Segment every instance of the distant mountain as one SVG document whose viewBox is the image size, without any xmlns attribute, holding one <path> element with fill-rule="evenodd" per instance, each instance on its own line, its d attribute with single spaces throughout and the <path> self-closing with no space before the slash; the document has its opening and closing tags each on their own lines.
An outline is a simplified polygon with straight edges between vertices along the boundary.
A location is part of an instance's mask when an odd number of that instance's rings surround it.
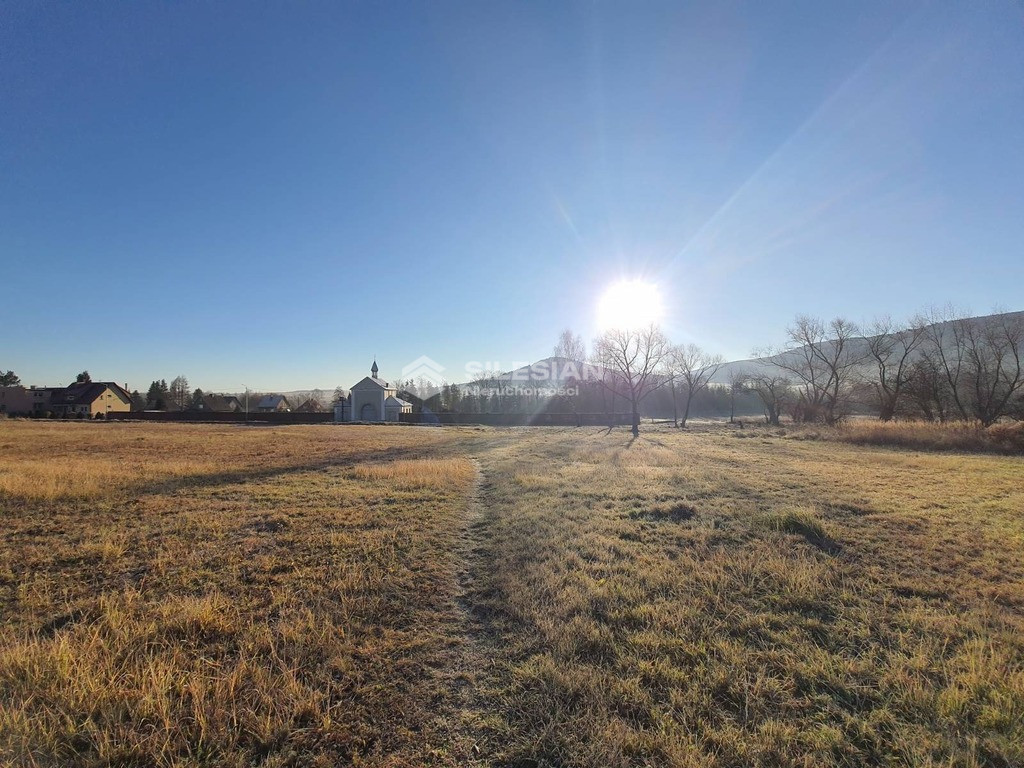
<svg viewBox="0 0 1024 768">
<path fill-rule="evenodd" d="M 721 366 L 712 379 L 712 383 L 726 384 L 734 372 L 744 375 L 764 373 L 776 373 L 780 371 L 778 364 L 788 358 L 795 361 L 801 358 L 800 347 L 774 356 L 754 358 L 728 362 Z M 1024 310 L 969 318 L 965 321 L 979 327 L 996 318 L 1004 318 L 1013 320 L 1024 321 Z M 869 340 L 877 337 L 862 337 L 850 340 L 848 347 L 852 356 L 857 357 L 868 356 Z M 874 370 L 874 361 L 869 359 L 863 366 L 866 374 Z M 950 325 L 951 320 L 926 326 L 928 328 L 936 328 Z M 917 359 L 922 352 L 919 348 L 910 359 Z"/>
</svg>

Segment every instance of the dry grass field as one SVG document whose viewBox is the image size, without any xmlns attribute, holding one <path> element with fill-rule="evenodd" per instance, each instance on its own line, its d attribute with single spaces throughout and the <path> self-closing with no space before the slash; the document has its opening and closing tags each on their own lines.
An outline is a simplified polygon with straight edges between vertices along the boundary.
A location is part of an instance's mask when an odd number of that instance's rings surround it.
<svg viewBox="0 0 1024 768">
<path fill-rule="evenodd" d="M 611 432 L 605 430 L 348 427 L 247 428 L 209 425 L 0 423 L 0 765 L 500 766 L 1013 766 L 1024 762 L 1024 458 L 931 452 L 784 437 L 755 430 Z"/>
<path fill-rule="evenodd" d="M 243 429 L 231 427 L 0 423 L 0 504 L 0 765 L 261 765 L 418 764 L 430 760 L 432 704 L 437 695 L 436 670 L 445 668 L 454 579 L 452 539 L 462 527 L 475 468 L 468 459 L 451 455 L 452 436 L 439 430 Z"/>
</svg>

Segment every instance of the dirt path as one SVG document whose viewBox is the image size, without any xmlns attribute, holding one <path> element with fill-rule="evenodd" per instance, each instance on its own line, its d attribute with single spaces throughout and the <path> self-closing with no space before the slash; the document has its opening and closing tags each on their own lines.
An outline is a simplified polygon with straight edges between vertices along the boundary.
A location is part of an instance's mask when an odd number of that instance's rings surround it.
<svg viewBox="0 0 1024 768">
<path fill-rule="evenodd" d="M 493 728 L 488 729 L 486 721 L 494 706 L 487 693 L 492 688 L 496 642 L 478 609 L 474 594 L 481 569 L 488 567 L 485 546 L 486 511 L 486 486 L 484 473 L 479 461 L 473 458 L 476 475 L 468 501 L 462 528 L 456 540 L 454 554 L 453 622 L 447 633 L 451 639 L 448 668 L 442 672 L 446 701 L 438 713 L 437 732 L 446 736 L 445 751 L 457 759 L 458 765 L 481 766 L 491 765 L 494 751 Z"/>
</svg>

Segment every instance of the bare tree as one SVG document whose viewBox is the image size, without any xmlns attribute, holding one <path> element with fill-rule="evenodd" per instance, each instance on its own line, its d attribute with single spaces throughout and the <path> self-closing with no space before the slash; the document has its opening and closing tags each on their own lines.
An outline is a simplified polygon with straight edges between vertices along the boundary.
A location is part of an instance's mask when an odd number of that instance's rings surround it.
<svg viewBox="0 0 1024 768">
<path fill-rule="evenodd" d="M 729 397 L 730 412 L 729 423 L 734 423 L 735 419 L 735 405 L 737 395 L 744 390 L 747 379 L 747 374 L 740 369 L 735 369 L 729 372 L 727 382 Z"/>
<path fill-rule="evenodd" d="M 171 401 L 182 410 L 189 405 L 191 393 L 190 394 L 188 378 L 183 375 L 178 375 L 171 383 L 169 389 L 169 396 Z"/>
<path fill-rule="evenodd" d="M 314 389 L 309 394 L 307 402 L 311 412 L 322 412 L 325 410 L 325 406 L 324 402 L 325 398 L 323 391 L 319 389 Z"/>
<path fill-rule="evenodd" d="M 1008 412 L 1018 394 L 1024 390 L 1024 314 L 998 314 L 984 318 L 971 318 L 947 308 L 932 314 L 933 323 L 928 328 L 926 355 L 944 379 L 943 389 L 960 419 L 977 419 L 983 426 L 989 426 Z"/>
<path fill-rule="evenodd" d="M 806 421 L 820 419 L 828 424 L 834 424 L 845 415 L 849 404 L 852 379 L 857 365 L 864 361 L 864 355 L 858 352 L 854 341 L 859 338 L 858 329 L 854 324 L 842 318 L 835 318 L 827 326 L 819 319 L 800 315 L 787 330 L 789 341 L 786 348 L 774 356 L 773 363 L 794 376 L 800 388 L 799 418 Z"/>
<path fill-rule="evenodd" d="M 776 426 L 780 426 L 780 418 L 790 398 L 792 389 L 792 383 L 789 378 L 781 374 L 764 372 L 748 375 L 745 380 L 744 387 L 758 396 L 761 401 L 767 423 Z"/>
<path fill-rule="evenodd" d="M 925 339 L 927 321 L 920 317 L 915 317 L 902 329 L 897 328 L 890 317 L 886 316 L 875 320 L 869 328 L 866 340 L 868 353 L 876 368 L 876 375 L 871 382 L 878 400 L 879 416 L 882 421 L 890 421 L 895 416 L 903 393 L 911 373 L 914 354 Z"/>
<path fill-rule="evenodd" d="M 553 350 L 553 356 L 557 358 L 562 358 L 576 362 L 581 362 L 586 360 L 586 350 L 582 337 L 573 333 L 569 328 L 562 331 L 559 337 L 558 341 Z"/>
<path fill-rule="evenodd" d="M 674 418 L 676 425 L 685 428 L 693 398 L 701 391 L 707 388 L 710 381 L 724 362 L 722 355 L 712 355 L 693 343 L 670 347 L 665 359 L 666 372 L 671 386 L 674 413 L 678 412 L 676 408 L 676 393 L 680 388 L 684 393 L 684 406 L 681 419 Z"/>
<path fill-rule="evenodd" d="M 940 309 L 931 309 L 926 335 L 928 355 L 945 381 L 945 388 L 960 419 L 968 420 L 970 416 L 968 407 L 961 395 L 962 390 L 961 381 L 967 355 L 966 320 L 964 315 L 949 306 Z"/>
<path fill-rule="evenodd" d="M 1024 317 L 1000 314 L 974 322 L 967 321 L 963 334 L 966 340 L 966 370 L 967 398 L 974 416 L 984 427 L 993 424 L 1005 414 L 1015 395 L 1024 388 Z"/>
<path fill-rule="evenodd" d="M 593 362 L 613 374 L 606 380 L 601 380 L 614 393 L 620 385 L 630 402 L 632 419 L 632 432 L 634 436 L 639 435 L 640 405 L 649 393 L 665 382 L 655 375 L 670 349 L 669 342 L 658 327 L 653 324 L 643 329 L 610 329 L 595 341 Z"/>
<path fill-rule="evenodd" d="M 1024 421 L 1024 393 L 1020 393 L 1016 398 L 1015 402 L 1011 403 L 1007 411 L 1007 415 L 1019 421 Z"/>
<path fill-rule="evenodd" d="M 600 373 L 596 383 L 601 393 L 602 407 L 609 421 L 609 429 L 615 424 L 613 415 L 616 411 L 616 399 L 620 394 L 624 400 L 628 400 L 622 380 L 622 376 L 616 371 L 604 366 L 596 366 Z"/>
<path fill-rule="evenodd" d="M 914 415 L 923 417 L 928 420 L 946 421 L 950 414 L 949 410 L 952 406 L 952 398 L 949 393 L 947 381 L 934 357 L 926 351 L 910 368 L 905 388 L 906 396 L 912 406 Z"/>
</svg>

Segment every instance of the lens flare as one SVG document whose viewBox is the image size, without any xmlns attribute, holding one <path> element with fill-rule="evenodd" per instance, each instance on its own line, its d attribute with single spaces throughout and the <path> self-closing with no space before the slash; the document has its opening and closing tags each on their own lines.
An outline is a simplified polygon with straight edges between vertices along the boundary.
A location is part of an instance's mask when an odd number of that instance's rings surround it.
<svg viewBox="0 0 1024 768">
<path fill-rule="evenodd" d="M 664 314 L 663 303 L 658 285 L 640 280 L 624 280 L 609 286 L 599 300 L 597 307 L 597 322 L 601 331 L 612 329 L 629 330 L 660 322 Z"/>
</svg>

